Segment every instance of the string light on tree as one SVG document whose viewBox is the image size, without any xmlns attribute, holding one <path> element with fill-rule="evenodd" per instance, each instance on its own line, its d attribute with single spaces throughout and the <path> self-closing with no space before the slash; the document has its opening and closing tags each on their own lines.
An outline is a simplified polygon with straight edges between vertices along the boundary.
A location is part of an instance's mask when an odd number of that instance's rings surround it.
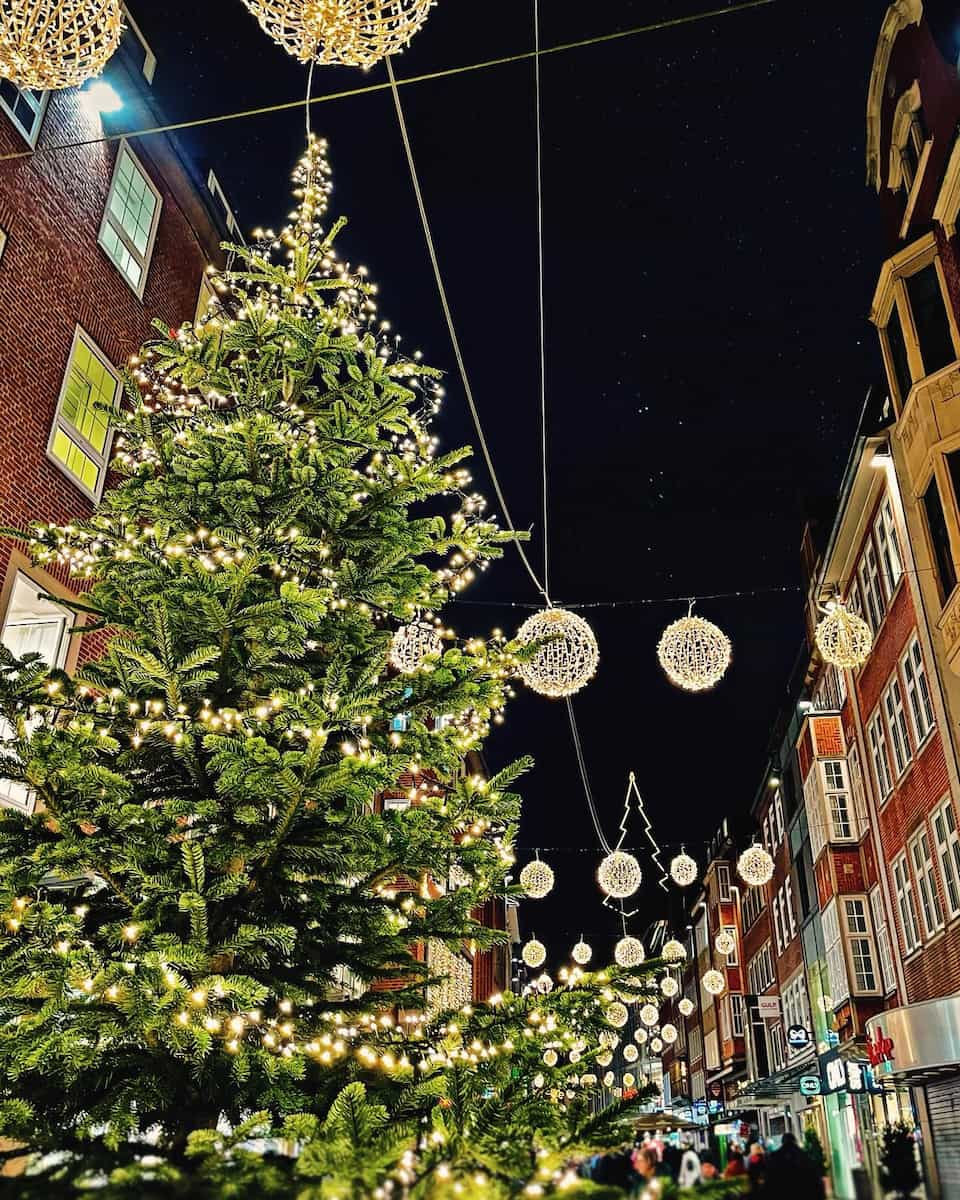
<svg viewBox="0 0 960 1200">
<path fill-rule="evenodd" d="M 624 1089 L 630 1089 L 634 1087 L 636 1081 L 635 1077 L 632 1073 L 628 1072 L 622 1076 L 622 1082 Z"/>
<path fill-rule="evenodd" d="M 685 960 L 686 956 L 686 950 L 683 944 L 676 939 L 669 939 L 664 944 L 661 951 L 661 958 L 667 962 L 681 962 Z"/>
<path fill-rule="evenodd" d="M 687 887 L 697 880 L 698 872 L 698 867 L 695 859 L 681 851 L 682 852 L 673 858 L 670 864 L 670 874 L 675 883 L 681 887 Z"/>
<path fill-rule="evenodd" d="M 521 626 L 516 637 L 525 645 L 542 642 L 532 656 L 518 665 L 519 674 L 529 688 L 539 694 L 553 698 L 569 697 L 581 690 L 594 676 L 600 659 L 596 639 L 587 622 L 577 614 L 563 609 L 549 608 L 533 614 Z"/>
<path fill-rule="evenodd" d="M 575 962 L 580 965 L 585 965 L 590 962 L 593 952 L 591 946 L 584 941 L 582 936 L 572 949 L 572 956 Z"/>
<path fill-rule="evenodd" d="M 682 1016 L 687 1017 L 691 1016 L 695 1009 L 694 1003 L 688 998 L 684 996 L 678 1003 L 678 1010 Z"/>
<path fill-rule="evenodd" d="M 733 934 L 727 929 L 722 929 L 717 934 L 714 941 L 715 948 L 718 953 L 727 956 L 731 955 L 734 951 L 736 947 L 736 940 Z"/>
<path fill-rule="evenodd" d="M 551 1068 L 556 1066 L 558 1062 L 558 1053 L 552 1048 L 546 1050 L 543 1056 L 543 1062 L 546 1066 Z"/>
<path fill-rule="evenodd" d="M 637 859 L 630 853 L 620 850 L 614 850 L 603 859 L 597 871 L 597 880 L 602 890 L 610 897 L 616 899 L 624 899 L 634 894 L 638 889 L 642 880 L 642 873 Z"/>
<path fill-rule="evenodd" d="M 553 888 L 555 879 L 553 869 L 537 856 L 534 860 L 528 863 L 520 873 L 520 883 L 528 897 L 535 899 L 544 898 Z"/>
<path fill-rule="evenodd" d="M 740 855 L 737 865 L 738 875 L 749 885 L 755 887 L 762 886 L 770 881 L 773 875 L 774 863 L 770 854 L 760 844 L 754 843 Z"/>
<path fill-rule="evenodd" d="M 122 30 L 122 0 L 14 0 L 3 3 L 0 15 L 0 75 L 22 89 L 55 90 L 77 87 L 100 73 L 117 48 Z"/>
<path fill-rule="evenodd" d="M 442 640 L 436 628 L 422 621 L 416 621 L 401 627 L 393 634 L 389 657 L 390 664 L 403 674 L 413 674 L 422 669 L 428 659 L 437 658 L 442 654 Z"/>
<path fill-rule="evenodd" d="M 617 965 L 628 969 L 639 965 L 643 963 L 645 956 L 644 948 L 640 940 L 631 936 L 624 936 L 615 944 L 614 955 Z"/>
<path fill-rule="evenodd" d="M 848 609 L 840 599 L 829 602 L 826 606 L 827 614 L 819 623 L 815 632 L 816 643 L 824 660 L 839 669 L 855 669 L 863 665 L 869 656 L 873 645 L 873 634 L 868 624 L 860 617 Z"/>
<path fill-rule="evenodd" d="M 547 953 L 545 945 L 534 937 L 523 946 L 522 953 L 522 957 L 525 964 L 529 967 L 533 969 L 539 968 L 545 962 Z"/>
<path fill-rule="evenodd" d="M 713 688 L 723 677 L 730 663 L 731 644 L 728 638 L 717 626 L 703 618 L 692 616 L 692 602 L 688 615 L 672 623 L 663 633 L 657 648 L 658 659 L 666 675 L 677 686 L 690 692 L 701 692 Z"/>
<path fill-rule="evenodd" d="M 611 1071 L 607 1071 L 603 1077 L 603 1083 L 605 1087 L 610 1088 L 613 1084 L 615 1080 L 615 1074 Z"/>
<path fill-rule="evenodd" d="M 721 971 L 711 968 L 705 972 L 702 978 L 702 984 L 706 992 L 713 996 L 719 996 L 725 991 L 726 985 L 725 977 Z"/>
<path fill-rule="evenodd" d="M 612 1051 L 606 1050 L 596 1054 L 596 1061 L 599 1066 L 604 1067 L 609 1066 L 613 1059 Z"/>
</svg>

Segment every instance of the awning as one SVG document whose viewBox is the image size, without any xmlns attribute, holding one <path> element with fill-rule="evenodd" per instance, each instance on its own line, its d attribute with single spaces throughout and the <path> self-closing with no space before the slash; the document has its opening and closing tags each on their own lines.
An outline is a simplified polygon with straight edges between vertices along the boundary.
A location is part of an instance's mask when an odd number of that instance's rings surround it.
<svg viewBox="0 0 960 1200">
<path fill-rule="evenodd" d="M 809 1073 L 809 1064 L 802 1064 L 752 1082 L 728 1099 L 727 1108 L 731 1110 L 778 1104 L 800 1092 L 800 1077 Z"/>
</svg>

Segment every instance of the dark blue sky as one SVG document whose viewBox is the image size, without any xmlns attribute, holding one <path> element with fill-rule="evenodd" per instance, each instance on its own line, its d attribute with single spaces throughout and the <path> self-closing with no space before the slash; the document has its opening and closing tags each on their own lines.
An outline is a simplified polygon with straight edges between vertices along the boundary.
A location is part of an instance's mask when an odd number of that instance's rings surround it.
<svg viewBox="0 0 960 1200">
<path fill-rule="evenodd" d="M 567 602 L 651 598 L 799 584 L 799 547 L 805 511 L 835 493 L 866 390 L 881 368 L 867 312 L 880 261 L 877 200 L 863 182 L 866 84 L 883 9 L 876 0 L 778 0 L 766 6 L 543 58 L 547 374 L 554 595 Z M 499 473 L 518 524 L 534 526 L 533 554 L 540 555 L 533 67 L 526 61 L 403 88 L 403 98 L 459 334 Z M 663 680 L 654 656 L 660 630 L 685 607 L 668 604 L 589 611 L 601 648 L 600 674 L 576 703 L 595 795 L 612 837 L 630 769 L 635 771 L 660 840 L 698 853 L 724 815 L 747 810 L 763 770 L 768 736 L 803 636 L 800 592 L 699 604 L 734 640 L 734 661 L 727 680 L 709 696 L 680 695 Z M 346 256 L 367 265 L 381 286 L 381 311 L 430 362 L 451 371 L 440 433 L 446 446 L 474 441 L 425 252 L 389 92 L 315 105 L 313 126 L 330 140 L 335 182 L 333 213 L 349 215 Z M 487 749 L 492 766 L 529 751 L 538 763 L 525 785 L 524 847 L 549 846 L 559 885 L 550 899 L 524 907 L 523 921 L 562 955 L 582 929 L 598 943 L 617 928 L 592 882 L 597 854 L 562 706 L 524 693 Z M 131 8 L 159 55 L 156 89 L 171 117 L 186 119 L 296 99 L 303 93 L 306 71 L 265 39 L 239 0 L 169 0 L 161 6 L 132 1 Z M 302 144 L 302 114 L 291 112 L 212 126 L 190 138 L 202 160 L 214 166 L 244 228 L 280 223 L 288 207 L 286 178 Z M 425 29 L 396 64 L 405 76 L 528 50 L 533 42 L 530 0 L 440 0 Z M 583 39 L 711 7 L 691 0 L 542 0 L 542 45 Z M 469 594 L 470 601 L 534 601 L 536 597 L 514 554 Z M 515 627 L 524 613 L 476 603 L 452 614 L 463 633 Z M 317 96 L 384 79 L 380 68 L 367 75 L 340 69 L 317 71 Z M 666 915 L 653 889 L 643 917 Z M 477 485 L 493 494 L 479 463 Z"/>
</svg>

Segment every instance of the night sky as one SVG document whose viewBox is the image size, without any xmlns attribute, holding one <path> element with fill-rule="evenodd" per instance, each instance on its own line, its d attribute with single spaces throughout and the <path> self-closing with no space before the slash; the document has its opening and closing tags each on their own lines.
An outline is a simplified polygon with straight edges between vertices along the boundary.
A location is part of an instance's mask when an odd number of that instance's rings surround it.
<svg viewBox="0 0 960 1200">
<path fill-rule="evenodd" d="M 680 601 L 585 611 L 601 644 L 599 676 L 575 702 L 594 793 L 610 839 L 617 829 L 628 772 L 634 770 L 667 858 L 682 840 L 697 857 L 725 815 L 747 812 L 765 767 L 768 739 L 803 637 L 799 550 L 804 517 L 835 495 L 867 387 L 881 372 L 876 342 L 866 317 L 881 258 L 876 197 L 864 184 L 865 89 L 885 3 L 778 0 L 770 5 L 543 58 L 547 380 L 553 599 L 574 603 L 650 599 L 777 587 L 797 590 L 698 603 L 734 640 L 734 662 L 726 680 L 706 697 L 677 693 L 662 676 L 654 655 L 661 628 L 686 610 Z M 533 529 L 532 553 L 541 561 L 533 63 L 528 60 L 403 88 L 402 94 L 454 315 L 497 468 L 517 525 Z M 313 127 L 329 140 L 335 183 L 332 214 L 351 218 L 341 251 L 380 282 L 381 313 L 432 363 L 451 372 L 439 431 L 445 447 L 475 442 L 431 274 L 388 91 L 313 106 Z M 619 921 L 603 906 L 593 876 L 599 858 L 562 705 L 522 692 L 486 750 L 492 768 L 528 752 L 538 763 L 526 780 L 521 847 L 541 847 L 558 874 L 552 897 L 523 905 L 521 920 L 561 957 L 581 930 L 607 953 Z M 132 0 L 131 9 L 160 58 L 154 88 L 170 119 L 183 120 L 294 100 L 304 94 L 306 70 L 267 40 L 238 0 Z M 289 172 L 304 143 L 302 110 L 213 125 L 187 137 L 203 168 L 213 165 L 244 229 L 283 222 Z M 395 65 L 400 78 L 524 51 L 533 46 L 530 0 L 440 0 L 426 27 Z M 580 40 L 717 6 L 695 0 L 542 0 L 542 46 Z M 513 550 L 466 597 L 449 618 L 462 634 L 516 628 L 536 595 Z M 322 95 L 384 80 L 382 66 L 367 75 L 343 69 L 318 69 L 313 92 Z M 634 929 L 668 912 L 662 892 L 650 888 Z M 492 498 L 488 478 L 477 460 L 476 485 Z M 642 845 L 637 821 L 628 844 Z"/>
</svg>

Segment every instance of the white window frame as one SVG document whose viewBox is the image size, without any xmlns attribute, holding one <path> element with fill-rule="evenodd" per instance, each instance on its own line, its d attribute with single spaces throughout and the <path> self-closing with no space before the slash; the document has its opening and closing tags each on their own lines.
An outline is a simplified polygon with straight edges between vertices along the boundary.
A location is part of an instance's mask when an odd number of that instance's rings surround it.
<svg viewBox="0 0 960 1200">
<path fill-rule="evenodd" d="M 924 824 L 908 841 L 909 863 L 913 870 L 916 887 L 920 902 L 919 906 L 924 934 L 928 940 L 944 927 L 944 915 L 939 892 L 935 859 L 931 847 L 931 838 Z"/>
<path fill-rule="evenodd" d="M 914 633 L 900 661 L 900 669 L 903 676 L 911 725 L 917 748 L 921 746 L 936 727 L 935 715 L 927 675 L 918 637 Z"/>
<path fill-rule="evenodd" d="M 689 1058 L 691 1063 L 695 1062 L 703 1059 L 703 1041 L 701 1027 L 698 1025 L 690 1029 L 688 1041 L 689 1049 Z"/>
<path fill-rule="evenodd" d="M 881 569 L 881 575 L 888 603 L 891 599 L 903 575 L 903 561 L 890 499 L 887 495 L 882 502 L 874 522 L 873 531 L 878 550 Z"/>
<path fill-rule="evenodd" d="M 851 992 L 856 995 L 878 995 L 883 990 L 875 943 L 871 928 L 869 899 L 863 895 L 848 896 L 844 894 L 840 911 L 848 956 Z M 865 979 L 868 972 L 873 981 L 872 987 Z M 861 980 L 857 968 L 858 962 L 862 963 Z"/>
<path fill-rule="evenodd" d="M 791 879 L 788 875 L 783 884 L 783 907 L 785 932 L 789 931 L 789 936 L 787 940 L 787 944 L 797 936 L 797 928 Z"/>
<path fill-rule="evenodd" d="M 36 89 L 16 88 L 35 117 L 29 129 L 15 114 L 14 109 L 0 96 L 0 108 L 6 114 L 14 128 L 19 132 L 31 149 L 36 148 L 49 101 L 49 91 L 43 91 L 39 99 L 33 94 Z"/>
<path fill-rule="evenodd" d="M 738 953 L 738 947 L 739 941 L 737 929 L 736 925 L 723 925 L 721 928 L 723 932 L 729 934 L 733 939 L 734 948 L 726 957 L 726 966 L 731 968 L 739 966 Z"/>
<path fill-rule="evenodd" d="M 883 715 L 881 711 L 882 701 L 868 723 L 868 738 L 870 745 L 872 766 L 881 806 L 893 791 L 893 777 L 887 750 L 887 740 Z"/>
<path fill-rule="evenodd" d="M 824 804 L 824 811 L 828 824 L 829 842 L 854 842 L 858 840 L 858 834 L 855 809 L 851 792 L 849 776 L 846 760 L 841 758 L 819 759 L 820 779 Z M 839 767 L 839 784 L 831 780 L 829 771 L 831 767 Z M 849 831 L 842 832 L 841 818 Z"/>
<path fill-rule="evenodd" d="M 767 1027 L 768 1054 L 775 1071 L 783 1070 L 786 1065 L 786 1046 L 782 1024 L 778 1022 Z"/>
<path fill-rule="evenodd" d="M 718 894 L 720 902 L 728 904 L 732 899 L 730 869 L 728 863 L 722 862 L 717 865 L 716 871 L 718 886 Z"/>
<path fill-rule="evenodd" d="M 948 794 L 935 809 L 931 819 L 942 881 L 944 885 L 944 896 L 951 919 L 960 914 L 960 830 L 957 826 L 956 815 L 951 796 Z"/>
<path fill-rule="evenodd" d="M 120 141 L 98 238 L 98 242 L 129 287 L 142 300 L 144 296 L 163 205 L 163 198 L 147 170 L 126 139 Z M 131 241 L 126 231 L 112 214 L 111 205 L 117 187 L 120 167 L 125 155 L 127 155 L 157 201 L 145 251 L 140 252 Z M 104 243 L 104 233 L 107 228 L 111 229 L 119 239 L 127 251 L 141 267 L 140 283 L 136 286 L 118 265 Z"/>
<path fill-rule="evenodd" d="M 856 832 L 858 840 L 865 835 L 869 827 L 869 815 L 861 763 L 858 747 L 855 742 L 849 747 L 847 757 L 848 772 L 856 819 Z"/>
<path fill-rule="evenodd" d="M 870 905 L 885 996 L 888 995 L 896 989 L 896 980 L 891 942 L 881 886 L 877 883 L 870 892 Z"/>
<path fill-rule="evenodd" d="M 760 995 L 775 982 L 775 978 L 770 941 L 768 939 L 750 961 L 748 968 L 748 974 L 752 993 Z"/>
<path fill-rule="evenodd" d="M 897 780 L 903 775 L 913 759 L 913 751 L 899 677 L 895 672 L 881 695 L 881 705 L 889 736 L 889 743 L 892 747 Z"/>
<path fill-rule="evenodd" d="M 775 840 L 775 848 L 779 847 L 783 842 L 785 830 L 782 795 L 781 791 L 778 787 L 775 792 L 773 802 L 771 806 L 771 833 Z"/>
<path fill-rule="evenodd" d="M 848 971 L 841 930 L 837 900 L 835 896 L 822 911 L 822 925 L 831 1001 L 834 1009 L 849 998 L 850 992 Z"/>
<path fill-rule="evenodd" d="M 721 1064 L 721 1059 L 719 1048 L 718 1034 L 715 1029 L 706 1033 L 704 1040 L 704 1061 L 707 1070 L 718 1070 Z"/>
<path fill-rule="evenodd" d="M 785 948 L 786 942 L 783 926 L 781 910 L 781 891 L 774 893 L 772 906 L 773 910 L 773 924 L 776 947 L 778 957 L 782 954 Z"/>
<path fill-rule="evenodd" d="M 46 448 L 47 457 L 65 477 L 80 491 L 95 503 L 99 502 L 105 486 L 112 451 L 113 429 L 108 430 L 106 441 L 102 452 L 96 450 L 62 413 L 74 357 L 77 348 L 82 341 L 93 356 L 98 359 L 115 381 L 114 408 L 119 404 L 122 384 L 121 378 L 109 359 L 94 340 L 81 326 L 76 325 Z M 56 435 L 60 430 L 95 462 L 99 471 L 97 485 L 94 489 L 88 488 L 84 482 L 68 470 L 66 466 L 54 455 L 53 448 Z"/>
<path fill-rule="evenodd" d="M 858 572 L 864 603 L 865 616 L 875 634 L 883 622 L 886 612 L 886 599 L 881 581 L 879 565 L 872 537 L 868 535 L 861 558 Z"/>
<path fill-rule="evenodd" d="M 742 994 L 738 993 L 730 993 L 731 1029 L 734 1038 L 742 1038 L 744 1035 L 744 998 Z"/>
<path fill-rule="evenodd" d="M 902 852 L 891 864 L 895 895 L 897 900 L 897 908 L 901 943 L 905 957 L 913 953 L 921 946 L 918 920 L 913 893 L 913 885 L 906 853 Z"/>
</svg>

